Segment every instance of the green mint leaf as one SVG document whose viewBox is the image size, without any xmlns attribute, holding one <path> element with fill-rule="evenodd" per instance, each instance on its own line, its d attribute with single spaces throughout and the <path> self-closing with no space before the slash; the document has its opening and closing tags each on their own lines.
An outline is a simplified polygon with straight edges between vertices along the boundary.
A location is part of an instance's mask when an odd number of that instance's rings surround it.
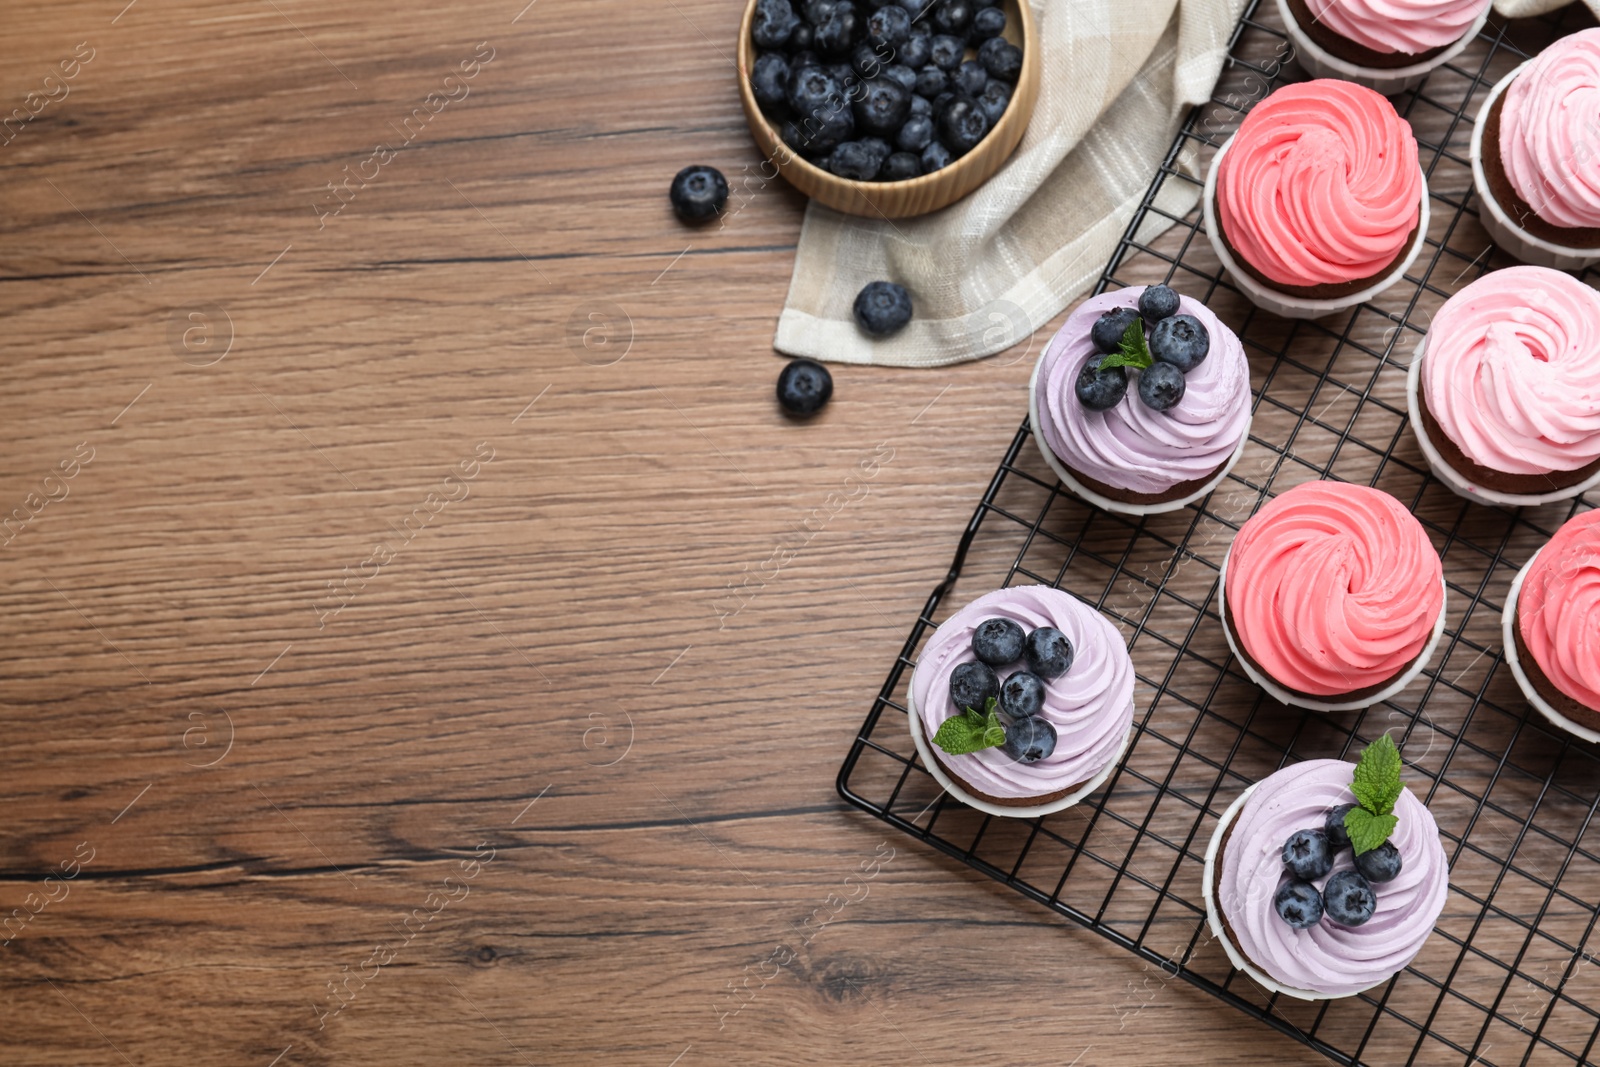
<svg viewBox="0 0 1600 1067">
<path fill-rule="evenodd" d="M 1136 317 L 1129 325 L 1120 339 L 1118 351 L 1104 356 L 1097 365 L 1101 369 L 1108 369 L 1118 367 L 1130 367 L 1141 370 L 1146 369 L 1153 365 L 1154 359 L 1146 345 L 1142 319 Z"/>
<path fill-rule="evenodd" d="M 1387 841 L 1396 827 L 1398 819 L 1394 814 L 1375 814 L 1361 807 L 1350 809 L 1344 821 L 1355 854 L 1359 855 L 1377 848 Z"/>
<path fill-rule="evenodd" d="M 959 714 L 946 719 L 935 733 L 933 740 L 936 745 L 947 753 L 952 755 L 967 754 L 1004 744 L 1005 734 L 995 709 L 997 701 L 991 696 L 986 702 L 984 712 L 969 708 Z"/>
<path fill-rule="evenodd" d="M 1401 757 L 1391 737 L 1384 733 L 1366 747 L 1354 772 L 1351 789 L 1358 802 L 1371 814 L 1381 816 L 1390 814 L 1402 790 L 1400 775 L 1402 764 Z"/>
</svg>

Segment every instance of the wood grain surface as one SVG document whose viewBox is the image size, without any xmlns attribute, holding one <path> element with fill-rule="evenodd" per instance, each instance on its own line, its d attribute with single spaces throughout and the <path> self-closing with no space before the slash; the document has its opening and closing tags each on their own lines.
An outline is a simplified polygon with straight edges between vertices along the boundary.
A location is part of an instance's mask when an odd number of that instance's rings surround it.
<svg viewBox="0 0 1600 1067">
<path fill-rule="evenodd" d="M 1319 1063 L 1317 1056 L 844 806 L 832 781 L 854 730 L 1023 412 L 1030 352 L 928 373 L 840 366 L 833 405 L 805 426 L 779 417 L 771 345 L 804 203 L 782 184 L 761 184 L 730 67 L 739 0 L 312 3 L 307 0 L 35 0 L 6 7 L 0 54 L 4 418 L 0 423 L 3 768 L 0 832 L 0 1061 L 9 1064 L 973 1064 Z M 717 164 L 741 192 L 723 226 L 689 232 L 673 219 L 664 193 L 676 169 Z"/>
</svg>

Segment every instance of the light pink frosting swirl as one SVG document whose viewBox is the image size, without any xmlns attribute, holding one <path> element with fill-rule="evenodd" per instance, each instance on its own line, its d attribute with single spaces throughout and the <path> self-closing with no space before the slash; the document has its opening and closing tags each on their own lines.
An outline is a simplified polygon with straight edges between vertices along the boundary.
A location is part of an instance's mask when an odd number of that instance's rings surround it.
<svg viewBox="0 0 1600 1067">
<path fill-rule="evenodd" d="M 1579 515 L 1565 523 L 1540 551 L 1524 579 L 1515 611 L 1522 639 L 1550 682 L 1564 694 L 1585 706 L 1600 712 L 1600 509 Z"/>
<path fill-rule="evenodd" d="M 1416 143 L 1410 126 L 1387 99 L 1372 90 L 1343 80 L 1320 79 L 1280 87 L 1248 113 L 1219 163 L 1216 193 L 1219 223 L 1228 243 L 1256 270 L 1277 284 L 1295 286 L 1342 283 L 1376 276 L 1400 255 L 1418 222 L 1422 190 Z"/>
<path fill-rule="evenodd" d="M 1600 226 L 1600 28 L 1592 28 L 1561 38 L 1519 70 L 1504 93 L 1499 132 L 1502 167 L 1515 192 L 1547 223 L 1572 228 Z"/>
<path fill-rule="evenodd" d="M 1390 841 L 1400 853 L 1403 869 L 1393 881 L 1372 885 L 1378 903 L 1372 917 L 1358 928 L 1341 927 L 1327 918 L 1306 929 L 1294 929 L 1278 916 L 1272 898 L 1286 878 L 1282 857 L 1283 842 L 1296 830 L 1322 827 L 1331 808 L 1356 801 L 1349 788 L 1355 764 L 1327 759 L 1302 762 L 1274 773 L 1260 783 L 1239 810 L 1215 877 L 1216 902 L 1244 955 L 1267 975 L 1288 986 L 1331 996 L 1347 996 L 1372 986 L 1409 965 L 1433 930 L 1448 895 L 1448 863 L 1433 816 L 1408 788 L 1402 791 L 1394 809 L 1399 821 Z M 1334 873 L 1354 867 L 1351 850 L 1344 849 L 1329 874 L 1315 883 L 1320 890 Z"/>
<path fill-rule="evenodd" d="M 1490 0 L 1306 0 L 1315 20 L 1351 41 L 1375 52 L 1417 54 L 1448 45 L 1460 39 L 1489 5 Z"/>
<path fill-rule="evenodd" d="M 1203 304 L 1180 295 L 1179 313 L 1194 316 L 1207 330 L 1210 345 L 1207 358 L 1185 376 L 1185 395 L 1173 408 L 1163 412 L 1149 408 L 1137 396 L 1137 372 L 1129 372 L 1128 394 L 1115 408 L 1101 412 L 1088 410 L 1077 399 L 1074 387 L 1079 371 L 1088 360 L 1099 357 L 1089 334 L 1095 322 L 1106 311 L 1122 307 L 1136 307 L 1144 286 L 1106 292 L 1087 300 L 1072 313 L 1042 354 L 1037 386 L 1041 426 L 1037 428 L 1049 449 L 1067 466 L 1105 484 L 1141 493 L 1160 493 L 1180 483 L 1208 476 L 1232 456 L 1249 427 L 1252 412 L 1248 363 L 1238 337 Z"/>
<path fill-rule="evenodd" d="M 1562 272 L 1537 266 L 1516 266 L 1492 272 L 1466 286 L 1443 304 L 1428 331 L 1420 373 L 1427 407 L 1446 435 L 1475 463 L 1504 473 L 1532 475 L 1579 469 L 1600 457 L 1600 293 Z"/>
<path fill-rule="evenodd" d="M 1051 756 L 1031 764 L 1018 764 L 997 747 L 962 755 L 939 754 L 939 759 L 963 780 L 990 796 L 1013 798 L 1039 797 L 1091 779 L 1115 759 L 1132 725 L 1134 670 L 1123 637 L 1103 615 L 1072 595 L 1045 585 L 1004 588 L 977 598 L 938 627 L 921 652 L 911 683 L 912 708 L 929 743 L 943 721 L 959 712 L 950 694 L 950 676 L 959 664 L 976 661 L 971 645 L 974 629 L 987 618 L 1009 618 L 1026 631 L 1052 625 L 1065 635 L 1075 651 L 1072 667 L 1064 674 L 1045 683 L 1045 704 L 1039 715 L 1055 727 L 1059 739 Z M 1027 666 L 1020 662 L 995 669 L 1001 680 Z"/>
</svg>

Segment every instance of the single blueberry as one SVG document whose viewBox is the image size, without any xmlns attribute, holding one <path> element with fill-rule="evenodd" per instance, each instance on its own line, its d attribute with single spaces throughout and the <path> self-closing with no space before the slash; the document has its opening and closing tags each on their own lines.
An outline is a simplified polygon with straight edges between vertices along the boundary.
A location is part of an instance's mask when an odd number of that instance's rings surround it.
<svg viewBox="0 0 1600 1067">
<path fill-rule="evenodd" d="M 922 172 L 919 157 L 915 152 L 902 150 L 890 154 L 885 161 L 878 175 L 880 181 L 901 181 L 919 177 Z"/>
<path fill-rule="evenodd" d="M 1099 369 L 1098 360 L 1089 360 L 1080 370 L 1074 384 L 1075 395 L 1082 406 L 1093 411 L 1105 411 L 1114 408 L 1121 402 L 1127 391 L 1128 379 L 1126 369 L 1122 367 Z"/>
<path fill-rule="evenodd" d="M 1377 848 L 1363 853 L 1356 854 L 1354 858 L 1355 868 L 1371 883 L 1385 883 L 1397 877 L 1401 871 L 1402 859 L 1398 850 L 1390 841 L 1386 841 Z"/>
<path fill-rule="evenodd" d="M 975 627 L 972 642 L 973 651 L 979 660 L 997 667 L 1012 663 L 1022 658 L 1025 640 L 1025 632 L 1019 624 L 1008 618 L 997 617 L 984 620 Z"/>
<path fill-rule="evenodd" d="M 836 78 L 823 66 L 812 64 L 800 65 L 792 61 L 790 75 L 787 87 L 787 101 L 791 109 L 803 118 L 843 106 L 842 88 Z"/>
<path fill-rule="evenodd" d="M 986 703 L 991 698 L 999 699 L 1000 691 L 1000 682 L 995 672 L 989 665 L 976 661 L 960 664 L 952 671 L 950 685 L 951 698 L 958 709 L 970 709 L 982 712 L 986 710 Z"/>
<path fill-rule="evenodd" d="M 1324 831 L 1332 848 L 1337 852 L 1350 846 L 1350 839 L 1344 821 L 1347 813 L 1358 806 L 1355 804 L 1343 804 L 1333 808 L 1328 812 L 1325 820 Z"/>
<path fill-rule="evenodd" d="M 935 28 L 942 33 L 954 35 L 964 38 L 973 16 L 973 4 L 968 0 L 939 0 L 931 14 L 931 19 Z"/>
<path fill-rule="evenodd" d="M 846 57 L 864 35 L 866 20 L 860 14 L 854 4 L 845 0 L 834 6 L 822 22 L 815 24 L 814 47 L 825 56 Z"/>
<path fill-rule="evenodd" d="M 1139 396 L 1146 406 L 1156 411 L 1168 411 L 1181 401 L 1186 391 L 1186 381 L 1182 371 L 1172 363 L 1156 362 L 1152 366 L 1141 371 L 1138 389 Z"/>
<path fill-rule="evenodd" d="M 923 66 L 918 73 L 913 88 L 917 94 L 931 99 L 946 91 L 949 84 L 949 76 L 943 69 L 930 63 Z"/>
<path fill-rule="evenodd" d="M 669 196 L 674 211 L 681 220 L 691 223 L 702 223 L 720 214 L 727 203 L 729 188 L 725 178 L 716 168 L 705 166 L 688 166 L 679 171 L 671 184 Z"/>
<path fill-rule="evenodd" d="M 917 73 L 910 67 L 896 63 L 883 66 L 880 77 L 897 83 L 907 90 L 908 94 L 913 91 L 917 80 Z"/>
<path fill-rule="evenodd" d="M 908 292 L 901 286 L 891 282 L 879 280 L 868 283 L 858 294 L 853 305 L 854 318 L 862 330 L 871 336 L 882 337 L 892 335 L 904 327 L 912 318 L 913 308 Z"/>
<path fill-rule="evenodd" d="M 954 72 L 964 59 L 965 47 L 964 40 L 947 34 L 939 33 L 932 37 L 930 43 L 930 62 L 948 72 Z"/>
<path fill-rule="evenodd" d="M 1153 357 L 1160 362 L 1170 364 L 1187 373 L 1204 361 L 1209 351 L 1209 336 L 1205 326 L 1195 317 L 1185 314 L 1174 314 L 1157 322 L 1150 333 L 1149 348 Z"/>
<path fill-rule="evenodd" d="M 1323 889 L 1323 898 L 1327 917 L 1334 922 L 1345 927 L 1358 927 L 1370 919 L 1376 909 L 1376 897 L 1369 883 L 1357 870 L 1345 869 L 1336 873 L 1329 878 Z"/>
<path fill-rule="evenodd" d="M 800 21 L 789 0 L 758 0 L 752 26 L 752 38 L 760 48 L 777 48 L 785 46 L 789 41 L 793 30 L 799 25 Z"/>
<path fill-rule="evenodd" d="M 989 121 L 991 128 L 999 122 L 1008 107 L 1012 94 L 1010 86 L 998 80 L 989 80 L 976 99 L 980 107 Z"/>
<path fill-rule="evenodd" d="M 896 60 L 915 70 L 930 62 L 932 33 L 927 24 L 913 24 L 906 39 L 897 51 Z"/>
<path fill-rule="evenodd" d="M 1288 881 L 1279 887 L 1274 896 L 1274 907 L 1280 918 L 1296 929 L 1303 929 L 1315 925 L 1322 917 L 1324 908 L 1322 896 L 1314 885 L 1300 881 Z"/>
<path fill-rule="evenodd" d="M 777 384 L 777 397 L 781 407 L 789 416 L 806 417 L 814 414 L 824 406 L 831 397 L 833 386 L 830 372 L 820 364 L 806 359 L 794 359 L 786 365 L 780 374 Z"/>
<path fill-rule="evenodd" d="M 905 9 L 895 4 L 878 8 L 867 20 L 866 41 L 875 49 L 894 52 L 901 48 L 910 35 L 911 19 Z"/>
<path fill-rule="evenodd" d="M 837 176 L 856 181 L 870 181 L 876 178 L 884 160 L 871 147 L 859 141 L 847 141 L 836 146 L 829 158 L 828 169 Z"/>
<path fill-rule="evenodd" d="M 981 64 L 974 60 L 969 60 L 963 62 L 958 68 L 954 78 L 954 83 L 959 90 L 975 97 L 981 93 L 989 81 L 988 76 Z"/>
<path fill-rule="evenodd" d="M 1282 853 L 1284 865 L 1293 877 L 1302 881 L 1310 882 L 1325 876 L 1334 864 L 1334 852 L 1323 830 L 1319 828 L 1297 830 L 1283 844 Z"/>
<path fill-rule="evenodd" d="M 1030 671 L 1042 679 L 1050 680 L 1065 674 L 1071 667 L 1074 657 L 1074 651 L 1070 642 L 1061 631 L 1053 627 L 1040 627 L 1028 632 L 1024 644 L 1024 657 Z"/>
<path fill-rule="evenodd" d="M 1147 286 L 1140 296 L 1138 306 L 1140 314 L 1146 324 L 1152 326 L 1159 321 L 1175 314 L 1179 306 L 1179 294 L 1169 286 L 1162 284 Z"/>
<path fill-rule="evenodd" d="M 911 93 L 907 89 L 895 82 L 887 79 L 881 79 L 868 84 L 854 106 L 855 121 L 857 128 L 869 133 L 892 135 L 905 121 L 909 114 Z"/>
<path fill-rule="evenodd" d="M 1043 708 L 1045 693 L 1044 683 L 1038 676 L 1026 671 L 1018 671 L 1007 677 L 1002 684 L 998 702 L 1000 710 L 1013 719 L 1026 717 L 1037 714 Z"/>
<path fill-rule="evenodd" d="M 979 46 L 984 41 L 1002 34 L 1007 22 L 1004 11 L 997 7 L 983 7 L 976 11 L 968 31 L 968 41 Z"/>
<path fill-rule="evenodd" d="M 922 151 L 920 159 L 924 174 L 935 172 L 949 165 L 954 159 L 947 148 L 935 139 Z"/>
<path fill-rule="evenodd" d="M 791 71 L 787 57 L 778 52 L 768 52 L 760 55 L 751 69 L 750 77 L 752 93 L 764 110 L 781 109 L 787 105 L 787 88 Z"/>
<path fill-rule="evenodd" d="M 963 155 L 975 148 L 989 130 L 989 124 L 986 116 L 973 98 L 964 94 L 959 94 L 949 102 L 939 117 L 938 132 L 940 140 L 956 155 Z"/>
<path fill-rule="evenodd" d="M 1005 726 L 1006 739 L 1001 750 L 1016 762 L 1028 764 L 1047 758 L 1053 753 L 1058 738 L 1054 726 L 1043 718 L 1036 715 L 1015 720 Z"/>
<path fill-rule="evenodd" d="M 1023 58 L 1022 51 L 1001 37 L 994 37 L 984 42 L 977 50 L 977 57 L 991 77 L 1014 83 L 1020 75 Z"/>
<path fill-rule="evenodd" d="M 1108 354 L 1118 351 L 1122 337 L 1128 328 L 1138 317 L 1137 309 L 1129 307 L 1118 307 L 1103 313 L 1096 321 L 1091 329 L 1091 340 L 1096 350 Z"/>
<path fill-rule="evenodd" d="M 896 135 L 895 143 L 898 148 L 906 152 L 919 153 L 933 141 L 934 133 L 934 123 L 930 117 L 913 115 L 906 120 Z M 922 165 L 919 159 L 919 172 Z"/>
</svg>

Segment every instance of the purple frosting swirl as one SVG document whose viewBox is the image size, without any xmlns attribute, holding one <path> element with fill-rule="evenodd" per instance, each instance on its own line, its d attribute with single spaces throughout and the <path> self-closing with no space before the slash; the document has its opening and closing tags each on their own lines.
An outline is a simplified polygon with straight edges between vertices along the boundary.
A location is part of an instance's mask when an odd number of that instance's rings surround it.
<svg viewBox="0 0 1600 1067">
<path fill-rule="evenodd" d="M 1074 383 L 1084 363 L 1098 356 L 1090 338 L 1091 327 L 1103 313 L 1117 307 L 1135 307 L 1145 287 L 1132 287 L 1095 296 L 1081 304 L 1069 317 L 1042 354 L 1037 383 L 1040 433 L 1051 451 L 1066 466 L 1105 484 L 1140 493 L 1161 493 L 1182 482 L 1203 478 L 1229 460 L 1248 430 L 1251 414 L 1248 363 L 1239 340 L 1204 304 L 1180 295 L 1179 312 L 1196 317 L 1209 332 L 1209 356 L 1186 375 L 1185 397 L 1165 413 L 1148 408 L 1136 395 L 1136 372 L 1130 372 L 1129 392 L 1122 402 L 1105 413 L 1088 410 L 1075 398 Z"/>
<path fill-rule="evenodd" d="M 1264 973 L 1287 986 L 1331 996 L 1345 996 L 1367 989 L 1404 968 L 1415 957 L 1430 934 L 1444 906 L 1448 888 L 1448 864 L 1433 815 L 1408 789 L 1402 791 L 1394 809 L 1399 824 L 1390 839 L 1401 855 L 1402 869 L 1396 880 L 1372 885 L 1378 907 L 1370 920 L 1358 928 L 1345 928 L 1326 918 L 1307 929 L 1293 929 L 1277 915 L 1272 898 L 1286 877 L 1282 857 L 1283 842 L 1296 830 L 1323 827 L 1328 810 L 1355 801 L 1350 786 L 1355 764 L 1339 760 L 1312 760 L 1280 770 L 1261 782 L 1239 811 L 1216 873 L 1216 900 L 1242 953 Z M 1330 874 L 1316 883 L 1320 890 L 1333 873 L 1353 867 L 1352 852 L 1342 850 Z"/>
<path fill-rule="evenodd" d="M 1053 625 L 1067 637 L 1076 654 L 1068 672 L 1045 683 L 1045 704 L 1039 715 L 1056 727 L 1058 738 L 1053 755 L 1032 764 L 1017 764 L 996 747 L 965 755 L 939 754 L 940 761 L 974 788 L 995 797 L 1024 798 L 1046 795 L 1093 778 L 1116 758 L 1132 724 L 1134 671 L 1122 636 L 1105 617 L 1072 595 L 1044 585 L 1003 588 L 977 598 L 938 627 L 921 653 L 911 683 L 912 713 L 918 715 L 928 743 L 942 723 L 959 712 L 950 694 L 950 676 L 958 665 L 976 660 L 971 643 L 975 628 L 986 619 L 1001 617 L 1014 620 L 1026 631 Z M 1020 661 L 995 670 L 1002 679 L 1027 667 Z"/>
</svg>

